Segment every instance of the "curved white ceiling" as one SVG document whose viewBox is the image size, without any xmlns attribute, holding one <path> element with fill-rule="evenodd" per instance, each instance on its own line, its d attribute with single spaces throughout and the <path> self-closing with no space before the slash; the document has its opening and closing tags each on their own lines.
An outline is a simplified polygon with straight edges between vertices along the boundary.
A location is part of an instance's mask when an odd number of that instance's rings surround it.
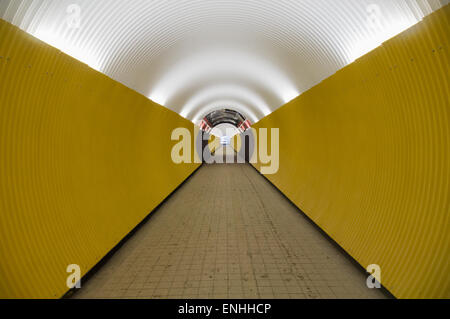
<svg viewBox="0 0 450 319">
<path fill-rule="evenodd" d="M 0 17 L 95 68 L 116 80 L 195 122 L 214 109 L 225 107 L 235 109 L 255 122 L 395 35 L 421 20 L 424 16 L 446 4 L 447 0 L 205 0 L 0 0 Z"/>
</svg>

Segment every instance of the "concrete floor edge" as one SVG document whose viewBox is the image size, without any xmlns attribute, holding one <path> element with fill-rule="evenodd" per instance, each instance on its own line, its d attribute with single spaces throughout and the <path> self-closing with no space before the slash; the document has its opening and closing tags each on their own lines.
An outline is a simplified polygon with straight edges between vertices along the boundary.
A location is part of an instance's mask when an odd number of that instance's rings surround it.
<svg viewBox="0 0 450 319">
<path fill-rule="evenodd" d="M 151 218 L 154 214 L 158 212 L 159 208 L 168 200 L 190 179 L 203 167 L 204 163 L 203 163 L 196 169 L 175 189 L 136 226 L 115 246 L 111 250 L 93 267 L 81 278 L 81 282 L 87 282 L 100 270 L 103 265 L 105 265 L 124 244 L 139 231 L 139 229 L 145 225 Z M 75 296 L 79 291 L 75 288 L 74 288 L 67 291 L 60 299 L 69 299 Z"/>
<path fill-rule="evenodd" d="M 144 230 L 144 229 L 149 228 L 143 226 L 150 225 L 150 224 L 146 223 L 150 220 L 152 220 L 154 219 L 150 217 L 156 216 L 160 216 L 158 219 L 162 220 L 160 219 L 170 218 L 167 213 L 169 212 L 167 210 L 165 216 L 166 217 L 162 217 L 161 218 L 160 214 L 155 214 L 160 210 L 164 210 L 164 207 L 166 203 L 171 202 L 169 199 L 173 198 L 175 194 L 178 194 L 182 190 L 184 189 L 183 186 L 188 186 L 187 184 L 193 183 L 197 183 L 199 185 L 203 185 L 204 181 L 199 183 L 199 182 L 196 180 L 201 178 L 202 177 L 198 177 L 194 178 L 194 177 L 200 170 L 200 169 L 204 167 L 209 168 L 210 171 L 214 172 L 214 170 L 222 170 L 221 172 L 222 174 L 226 171 L 223 171 L 223 170 L 229 170 L 227 171 L 232 172 L 234 168 L 235 171 L 236 169 L 236 167 L 240 167 L 240 174 L 245 171 L 249 174 L 251 175 L 251 177 L 247 176 L 248 175 L 244 173 L 243 175 L 246 176 L 249 181 L 253 178 L 256 181 L 260 184 L 258 187 L 261 187 L 261 185 L 267 189 L 271 189 L 270 191 L 272 194 L 273 198 L 279 197 L 281 194 L 281 196 L 284 200 L 288 199 L 287 200 L 284 205 L 286 210 L 287 205 L 286 204 L 287 202 L 291 209 L 287 208 L 287 209 L 291 211 L 290 214 L 292 215 L 294 214 L 300 217 L 301 215 L 303 221 L 307 221 L 307 226 L 304 222 L 304 225 L 305 229 L 303 229 L 303 233 L 308 227 L 308 229 L 312 227 L 314 229 L 312 230 L 307 230 L 306 233 L 308 232 L 313 233 L 312 236 L 312 237 L 316 237 L 314 240 L 317 240 L 322 242 L 323 243 L 327 243 L 329 244 L 324 244 L 325 246 L 329 245 L 332 246 L 335 251 L 334 254 L 332 251 L 331 255 L 336 254 L 336 255 L 340 255 L 342 257 L 337 257 L 338 259 L 341 258 L 341 259 L 341 261 L 338 261 L 338 263 L 342 264 L 341 266 L 345 264 L 346 263 L 348 263 L 352 265 L 350 268 L 354 268 L 359 274 L 360 275 L 354 274 L 347 278 L 353 277 L 354 278 L 356 278 L 357 277 L 361 279 L 367 275 L 364 269 L 362 269 L 361 265 L 354 260 L 346 251 L 333 240 L 319 227 L 303 212 L 291 201 L 277 188 L 269 181 L 269 184 L 267 184 L 268 179 L 264 177 L 264 179 L 260 179 L 261 174 L 251 165 L 247 163 L 246 164 L 242 164 L 230 165 L 225 164 L 219 165 L 221 164 L 211 165 L 202 165 L 185 180 L 177 189 L 173 191 L 171 195 L 170 195 L 154 210 L 134 229 L 109 253 L 103 258 L 101 262 L 100 262 L 84 276 L 82 280 L 83 284 L 83 286 L 81 290 L 77 291 L 70 291 L 63 297 L 66 298 L 73 298 L 71 297 L 78 298 L 91 298 L 91 296 L 88 297 L 85 295 L 89 295 L 89 292 L 86 294 L 85 285 L 91 286 L 96 285 L 91 281 L 99 281 L 97 280 L 93 280 L 94 277 L 102 277 L 102 275 L 98 273 L 108 272 L 108 271 L 104 269 L 109 267 L 111 266 L 107 266 L 108 262 L 114 263 L 115 262 L 111 261 L 120 250 L 121 252 L 120 248 L 121 248 L 128 243 L 137 240 L 135 237 L 138 236 L 139 237 L 145 236 L 142 234 L 138 231 L 143 230 L 140 232 L 144 233 L 148 231 Z M 304 298 L 300 296 L 305 296 L 305 298 L 310 298 L 308 297 L 314 298 L 318 298 L 318 296 L 320 296 L 319 298 L 326 298 L 328 297 L 332 298 L 343 299 L 354 298 L 359 299 L 360 297 L 359 298 L 360 295 L 358 294 L 346 292 L 344 290 L 344 294 L 342 296 L 338 294 L 340 293 L 331 294 L 331 291 L 329 291 L 329 294 L 322 295 L 320 292 L 314 293 L 314 288 L 316 287 L 313 287 L 313 292 L 307 294 L 306 290 L 305 292 L 304 290 L 303 294 L 293 294 L 290 296 L 297 296 L 298 300 Z M 257 294 L 253 294 L 249 296 L 253 296 L 251 298 L 244 295 L 234 294 L 235 298 L 230 298 L 231 294 L 231 293 L 227 295 L 228 294 L 220 294 L 217 295 L 213 294 L 212 290 L 211 289 L 210 295 L 212 298 L 221 297 L 222 295 L 223 299 L 238 299 L 242 298 L 249 299 L 271 299 L 271 295 L 272 296 L 269 292 L 269 294 L 260 293 L 259 289 L 261 289 L 259 287 L 254 289 L 258 289 L 258 290 Z M 377 291 L 375 292 L 364 292 L 364 290 L 359 286 L 361 288 L 358 288 L 354 291 L 359 291 L 360 294 L 362 291 L 362 297 L 365 293 L 366 294 L 368 295 L 366 297 L 371 295 L 372 293 L 373 295 L 374 296 L 379 296 L 376 298 L 381 298 L 379 297 L 386 298 L 396 298 L 389 293 L 385 288 L 381 289 L 377 289 Z M 183 298 L 182 299 L 206 299 L 205 297 L 203 298 L 199 298 L 199 292 L 196 296 L 195 294 L 194 297 L 190 297 L 189 295 L 185 296 L 184 297 L 182 295 L 178 296 L 181 299 L 182 296 Z M 271 232 L 271 230 L 265 229 L 264 228 L 261 233 L 261 230 L 262 229 L 258 229 L 259 234 L 263 234 L 263 237 L 267 236 L 265 235 Z M 165 296 L 156 295 L 156 298 L 154 294 L 154 296 L 148 295 L 148 298 L 163 299 L 165 299 Z M 250 277 L 253 275 L 255 279 L 255 287 L 256 285 L 256 273 L 252 273 L 251 269 L 250 272 Z M 280 272 L 278 275 L 277 273 L 273 274 L 269 274 L 269 276 L 275 276 L 284 275 L 280 270 Z M 247 231 L 245 227 L 243 227 L 243 229 L 241 224 L 237 227 L 241 227 L 241 232 L 243 231 L 245 234 Z M 285 295 L 283 291 L 283 294 L 279 295 L 278 294 L 276 298 L 280 298 L 280 296 L 289 296 L 286 291 L 286 293 Z M 261 220 L 257 221 L 256 226 L 251 225 L 253 226 L 250 227 L 259 227 Z M 290 234 L 297 232 L 295 228 L 291 228 L 291 230 Z M 251 196 L 247 197 L 244 196 L 246 201 L 251 201 Z M 287 245 L 291 244 L 291 247 L 296 245 L 295 242 L 290 241 L 292 242 L 288 243 L 287 244 Z M 132 294 L 131 296 L 125 296 L 125 298 L 130 298 L 138 297 Z M 263 219 L 267 217 L 262 216 L 258 217 L 259 216 L 257 213 L 256 218 L 258 218 Z M 272 213 L 276 210 L 272 209 L 268 209 L 269 213 Z M 219 241 L 221 247 L 223 245 L 222 242 L 223 241 L 224 237 L 222 237 L 221 238 L 222 241 Z M 287 243 L 283 242 L 280 242 L 280 243 L 283 247 L 283 249 L 285 249 L 284 245 Z M 245 166 L 247 166 L 250 165 L 251 167 L 251 169 L 245 169 Z M 220 261 L 223 263 L 226 262 L 225 263 L 229 262 L 229 261 L 225 259 L 225 261 L 224 260 Z M 310 273 L 306 272 L 305 273 L 300 276 L 302 276 L 306 274 L 305 278 Z M 343 278 L 339 279 L 336 279 L 336 281 L 333 285 L 337 283 L 340 279 L 342 281 Z M 281 229 L 283 234 L 280 235 L 283 236 L 287 236 L 283 233 L 285 229 Z M 224 189 L 228 189 L 230 185 L 226 185 Z M 306 242 L 308 245 L 308 238 L 310 237 L 306 237 Z M 115 296 L 117 297 L 113 297 L 113 299 L 119 298 L 123 298 L 121 297 Z M 203 243 L 202 246 L 208 245 L 207 243 Z M 258 210 L 257 207 L 253 209 L 253 211 Z M 292 250 L 291 252 L 287 251 L 288 255 L 292 253 Z M 148 255 L 141 258 L 149 258 Z M 169 295 L 168 299 L 173 299 L 173 295 L 171 298 Z M 152 236 L 157 236 L 156 234 L 152 233 Z M 249 233 L 252 233 L 252 230 L 248 230 Z M 313 247 L 315 243 L 314 242 L 310 242 L 312 243 L 312 245 Z M 251 171 L 256 171 L 252 175 Z M 227 218 L 222 216 L 221 216 L 218 218 Z M 227 242 L 226 240 L 228 240 L 228 237 L 226 237 L 225 243 Z M 343 257 L 344 259 L 345 257 L 346 262 L 342 260 Z M 199 276 L 202 274 L 198 273 L 198 278 L 200 278 Z M 299 232 L 302 232 L 302 229 L 299 229 Z M 226 232 L 225 230 L 225 236 L 228 236 Z M 250 253 L 252 254 L 256 253 L 254 251 Z M 226 291 L 225 290 L 221 290 L 222 292 L 223 293 Z M 256 172 L 259 177 L 254 177 L 256 176 Z M 346 266 L 344 266 L 344 268 L 349 267 L 348 265 Z M 204 171 L 203 173 L 202 171 L 202 175 L 205 175 Z M 251 212 L 248 214 L 252 214 L 255 212 Z M 195 215 L 191 218 L 195 219 Z M 278 225 L 273 225 L 271 226 L 275 227 Z M 289 233 L 289 229 L 287 229 L 287 233 Z M 294 216 L 290 216 L 291 220 L 293 217 Z M 323 278 L 322 277 L 319 281 L 323 280 Z M 175 197 L 181 196 L 183 195 L 178 195 Z M 275 240 L 278 240 L 279 242 L 280 238 L 279 238 Z M 323 267 L 325 265 L 318 265 Z M 294 288 L 292 287 L 287 287 L 292 289 Z M 193 209 L 194 215 L 196 214 Z M 298 220 L 298 217 L 294 217 L 294 219 L 297 218 Z M 220 230 L 216 232 L 219 233 L 220 233 Z M 236 176 L 236 173 L 231 173 L 231 174 L 235 174 Z M 307 236 L 311 236 L 311 233 L 310 235 L 305 235 Z M 329 250 L 331 248 L 325 248 Z M 330 259 L 328 258 L 331 258 L 327 256 L 326 258 Z M 118 259 L 120 257 L 118 257 L 114 259 Z M 305 261 L 308 263 L 311 261 Z M 281 277 L 275 279 L 281 279 Z M 92 287 L 87 290 L 91 290 Z M 241 292 L 242 294 L 242 290 L 238 290 Z M 97 296 L 94 296 L 94 298 L 97 298 Z M 105 298 L 109 298 L 111 296 L 109 296 Z M 194 186 L 189 186 L 189 188 L 192 187 Z M 186 193 L 185 189 L 183 192 Z M 332 256 L 330 257 L 335 258 L 334 256 Z M 337 268 L 341 267 L 338 265 Z M 288 285 L 291 284 L 293 283 L 288 283 Z M 177 210 L 175 206 L 175 211 Z M 302 214 L 297 214 L 300 212 Z M 203 219 L 206 215 L 202 217 Z M 270 221 L 268 222 L 272 223 L 272 221 Z M 215 235 L 218 236 L 220 237 L 221 236 L 219 235 Z M 316 246 L 320 248 L 319 250 L 321 249 L 319 246 Z M 314 256 L 315 252 L 315 250 L 313 254 Z M 293 255 L 297 254 L 295 253 L 295 251 Z M 294 282 L 295 280 L 297 278 L 294 278 Z M 99 299 L 103 299 L 103 297 L 102 297 Z M 296 298 L 292 297 L 290 297 L 294 299 Z M 264 197 L 263 200 L 266 200 Z M 266 210 L 264 207 L 263 210 Z M 149 226 L 149 227 L 153 227 L 154 226 Z M 161 228 L 165 228 L 163 227 L 158 227 Z M 123 249 L 125 249 L 126 250 L 125 246 Z M 248 249 L 251 250 L 251 247 Z M 267 253 L 262 253 L 265 254 L 267 255 Z M 263 256 L 263 257 L 267 257 L 268 256 Z M 275 266 L 273 265 L 268 265 L 271 266 Z M 163 267 L 161 266 L 156 266 L 159 267 Z M 237 213 L 233 213 L 231 214 L 235 214 Z M 157 223 L 156 219 L 155 222 L 156 223 Z M 287 223 L 288 225 L 291 223 Z M 222 233 L 223 235 L 223 231 L 222 229 Z M 276 289 L 280 289 L 282 288 L 278 288 Z M 278 195 L 274 194 L 277 193 Z M 279 269 L 281 270 L 280 266 Z M 233 279 L 235 279 L 238 277 L 234 276 L 237 277 Z M 267 185 L 271 184 L 270 185 L 270 186 Z M 264 226 L 262 227 L 267 227 L 265 226 Z M 318 237 L 320 237 L 321 238 L 317 238 Z M 151 240 L 154 241 L 154 239 Z M 298 249 L 303 249 L 301 248 L 300 248 Z M 307 249 L 312 249 L 310 248 L 309 248 Z M 157 254 L 157 252 L 154 253 Z M 268 257 L 271 258 L 271 256 Z M 230 275 L 228 274 L 227 274 L 225 275 Z M 263 275 L 268 275 L 266 274 L 265 274 Z M 330 280 L 335 280 L 333 279 L 332 279 Z M 357 281 L 362 281 L 360 280 L 359 280 Z M 342 284 L 342 282 L 339 283 Z M 346 285 L 346 283 L 343 284 Z M 198 288 L 196 289 L 201 289 L 199 288 Z M 259 198 L 259 193 L 258 196 Z M 200 201 L 201 203 L 201 198 Z M 181 232 L 183 231 L 182 229 Z M 135 240 L 132 239 L 134 238 Z M 294 250 L 296 249 L 295 247 Z M 338 251 L 337 253 L 335 252 Z M 123 256 L 123 251 L 122 254 Z M 226 269 L 226 264 L 225 267 Z M 223 277 L 223 272 L 222 275 Z M 358 284 L 357 285 L 361 285 L 359 284 Z M 231 171 L 230 169 L 231 167 Z"/>
<path fill-rule="evenodd" d="M 297 209 L 300 214 L 314 226 L 316 230 L 322 234 L 331 244 L 341 251 L 342 254 L 347 257 L 349 261 L 353 263 L 357 268 L 359 268 L 362 273 L 367 274 L 367 270 L 352 256 L 337 242 L 326 232 L 318 225 L 302 210 L 288 197 L 277 187 L 264 175 L 253 166 L 252 164 L 248 163 L 253 169 L 269 183 L 294 207 Z M 392 299 L 397 299 L 386 287 L 381 284 L 381 290 L 385 294 L 387 298 Z"/>
</svg>

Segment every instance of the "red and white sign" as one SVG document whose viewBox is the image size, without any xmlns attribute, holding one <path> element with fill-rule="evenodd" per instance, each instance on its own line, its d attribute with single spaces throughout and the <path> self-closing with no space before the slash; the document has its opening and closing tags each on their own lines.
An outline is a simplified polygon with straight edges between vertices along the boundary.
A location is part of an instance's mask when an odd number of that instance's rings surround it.
<svg viewBox="0 0 450 319">
<path fill-rule="evenodd" d="M 239 126 L 239 130 L 242 132 L 244 132 L 250 128 L 251 128 L 251 122 L 248 120 L 247 120 Z"/>
<path fill-rule="evenodd" d="M 205 120 L 206 119 L 202 120 L 199 126 L 200 126 L 200 129 L 208 133 L 212 130 L 212 129 Z"/>
</svg>

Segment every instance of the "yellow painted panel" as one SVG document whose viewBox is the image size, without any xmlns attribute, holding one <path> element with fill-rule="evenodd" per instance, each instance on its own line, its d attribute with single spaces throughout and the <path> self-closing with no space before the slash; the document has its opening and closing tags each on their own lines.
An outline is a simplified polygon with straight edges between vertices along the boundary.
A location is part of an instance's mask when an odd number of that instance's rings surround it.
<svg viewBox="0 0 450 319">
<path fill-rule="evenodd" d="M 70 264 L 80 264 L 83 275 L 89 270 L 165 198 L 197 168 L 199 164 L 174 165 L 171 159 L 171 131 L 177 127 L 185 127 L 194 132 L 193 124 L 171 111 L 150 101 L 146 98 L 27 34 L 0 19 L 0 298 L 59 298 L 66 292 L 66 267 Z"/>
<path fill-rule="evenodd" d="M 447 5 L 407 31 L 388 41 L 382 46 L 345 68 L 256 124 L 254 128 L 280 128 L 280 171 L 276 174 L 267 176 L 274 184 L 364 267 L 373 264 L 381 265 L 381 282 L 398 298 L 450 298 L 450 228 L 449 224 L 450 206 L 450 116 L 449 87 L 450 61 L 449 48 L 450 30 L 449 25 L 450 7 Z"/>
</svg>

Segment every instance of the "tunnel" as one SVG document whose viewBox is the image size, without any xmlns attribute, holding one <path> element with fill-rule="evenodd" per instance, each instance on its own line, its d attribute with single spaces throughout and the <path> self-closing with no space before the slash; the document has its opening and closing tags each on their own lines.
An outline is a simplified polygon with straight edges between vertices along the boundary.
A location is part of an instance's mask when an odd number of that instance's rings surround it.
<svg viewBox="0 0 450 319">
<path fill-rule="evenodd" d="M 161 0 L 0 0 L 0 299 L 436 299 L 450 299 L 450 53 L 449 0 L 285 0 L 201 0 L 183 1 Z"/>
</svg>

